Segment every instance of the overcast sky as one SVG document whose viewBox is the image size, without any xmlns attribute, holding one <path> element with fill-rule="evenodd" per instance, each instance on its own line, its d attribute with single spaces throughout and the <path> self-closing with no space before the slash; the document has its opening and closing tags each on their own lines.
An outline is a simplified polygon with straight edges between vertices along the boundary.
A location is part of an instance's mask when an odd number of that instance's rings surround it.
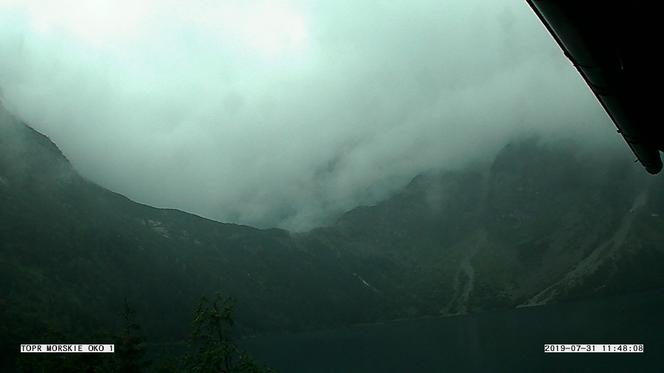
<svg viewBox="0 0 664 373">
<path fill-rule="evenodd" d="M 150 0 L 15 1 L 0 0 L 0 83 L 7 108 L 53 139 L 83 176 L 135 200 L 156 206 L 177 208 L 221 221 L 304 230 L 326 222 L 343 211 L 384 198 L 420 173 L 434 169 L 458 168 L 470 161 L 490 158 L 510 139 L 521 134 L 583 137 L 614 148 L 620 141 L 611 124 L 584 83 L 523 0 L 274 1 Z"/>
</svg>

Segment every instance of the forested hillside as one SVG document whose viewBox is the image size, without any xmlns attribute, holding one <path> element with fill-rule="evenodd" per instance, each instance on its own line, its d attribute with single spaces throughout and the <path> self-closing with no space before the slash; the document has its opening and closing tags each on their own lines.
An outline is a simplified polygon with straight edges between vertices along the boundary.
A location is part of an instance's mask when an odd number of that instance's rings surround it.
<svg viewBox="0 0 664 373">
<path fill-rule="evenodd" d="M 603 154 L 591 154 L 574 145 L 529 138 L 512 141 L 490 162 L 450 171 L 436 171 L 416 177 L 405 189 L 374 206 L 358 207 L 339 217 L 335 224 L 296 234 L 277 229 L 262 229 L 213 221 L 180 211 L 155 208 L 137 203 L 82 178 L 53 143 L 0 107 L 0 338 L 0 351 L 14 351 L 21 342 L 78 342 L 105 335 L 118 326 L 124 299 L 135 306 L 140 323 L 152 341 L 177 341 L 186 337 L 192 312 L 200 296 L 220 292 L 235 298 L 239 334 L 253 334 L 281 330 L 304 330 L 399 318 L 454 314 L 538 304 L 664 287 L 664 247 L 664 181 L 644 175 L 628 161 Z M 2 362 L 9 364 L 15 355 L 5 355 Z"/>
</svg>

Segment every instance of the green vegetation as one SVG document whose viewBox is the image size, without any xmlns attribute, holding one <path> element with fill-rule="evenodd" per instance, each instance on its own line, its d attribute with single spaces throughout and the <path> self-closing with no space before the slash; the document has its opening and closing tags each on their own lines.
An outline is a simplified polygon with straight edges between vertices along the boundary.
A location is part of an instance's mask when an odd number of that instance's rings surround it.
<svg viewBox="0 0 664 373">
<path fill-rule="evenodd" d="M 119 332 L 111 338 L 117 351 L 113 354 L 23 354 L 19 356 L 16 367 L 19 372 L 64 372 L 135 373 L 156 371 L 161 372 L 214 373 L 268 373 L 272 370 L 262 367 L 236 345 L 234 335 L 233 305 L 231 299 L 217 294 L 213 299 L 203 297 L 193 315 L 192 329 L 186 351 L 179 356 L 155 355 L 155 361 L 145 359 L 149 349 L 149 344 L 136 320 L 136 311 L 125 301 L 121 315 L 123 324 Z M 41 342 L 57 343 L 66 340 L 66 336 L 58 332 L 51 331 Z"/>
<path fill-rule="evenodd" d="M 189 344 L 189 350 L 183 359 L 181 371 L 194 373 L 203 372 L 248 372 L 252 373 L 269 372 L 269 370 L 263 369 L 246 354 L 237 347 L 232 338 L 233 316 L 233 306 L 230 299 L 218 295 L 210 301 L 204 297 L 201 301 L 194 314 L 193 328 Z"/>
<path fill-rule="evenodd" d="M 80 177 L 50 140 L 16 120 L 0 115 L 0 300 L 0 371 L 14 370 L 20 343 L 68 343 L 112 341 L 130 347 L 116 360 L 125 370 L 142 369 L 148 361 L 150 347 L 187 340 L 191 307 L 201 295 L 220 292 L 235 299 L 234 334 L 242 336 L 281 331 L 299 331 L 402 318 L 514 307 L 539 295 L 551 302 L 664 287 L 662 240 L 664 236 L 664 178 L 646 182 L 639 170 L 620 160 L 596 155 L 590 170 L 585 157 L 568 148 L 541 144 L 532 139 L 505 147 L 491 164 L 419 176 L 400 192 L 374 206 L 357 208 L 341 216 L 335 224 L 299 234 L 215 222 L 179 211 L 148 207 L 102 188 Z M 252 365 L 228 344 L 228 326 L 224 303 L 214 299 L 203 302 L 187 363 L 172 361 L 180 369 L 225 364 L 227 356 L 235 366 Z M 106 356 L 62 356 L 57 366 L 89 369 Z M 133 306 L 120 317 L 117 313 L 127 298 Z M 28 364 L 22 355 L 18 366 Z M 641 195 L 648 197 L 633 207 Z"/>
<path fill-rule="evenodd" d="M 114 361 L 116 365 L 116 372 L 137 373 L 144 371 L 145 367 L 149 365 L 149 362 L 145 360 L 146 350 L 146 339 L 141 330 L 140 326 L 136 320 L 136 312 L 125 299 L 123 311 L 122 313 L 123 327 L 119 335 L 115 336 L 114 341 L 116 352 L 114 357 Z"/>
</svg>

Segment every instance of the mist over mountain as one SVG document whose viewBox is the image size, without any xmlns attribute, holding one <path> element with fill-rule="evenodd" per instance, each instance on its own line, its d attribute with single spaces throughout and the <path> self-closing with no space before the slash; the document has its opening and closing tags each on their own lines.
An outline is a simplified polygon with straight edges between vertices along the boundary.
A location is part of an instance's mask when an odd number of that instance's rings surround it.
<svg viewBox="0 0 664 373">
<path fill-rule="evenodd" d="M 399 191 L 418 175 L 435 170 L 459 168 L 476 161 L 490 162 L 502 147 L 515 136 L 578 137 L 587 144 L 631 156 L 594 97 L 525 3 L 477 0 L 365 2 L 345 1 L 190 1 L 185 5 L 175 1 L 72 1 L 11 0 L 0 3 L 0 80 L 7 108 L 53 139 L 83 176 L 104 187 L 153 206 L 176 208 L 220 221 L 304 231 L 333 222 L 339 214 L 361 205 L 373 204 Z"/>
<path fill-rule="evenodd" d="M 176 210 L 155 208 L 134 202 L 81 177 L 53 142 L 0 107 L 0 319 L 0 350 L 13 352 L 15 345 L 44 339 L 52 329 L 76 339 L 110 329 L 117 324 L 117 311 L 125 298 L 134 303 L 149 335 L 156 340 L 173 341 L 184 339 L 192 306 L 200 295 L 220 291 L 236 298 L 240 332 L 246 335 L 278 330 L 306 330 L 393 319 L 456 314 L 550 303 L 664 287 L 663 263 L 664 207 L 662 179 L 646 176 L 624 155 L 591 151 L 571 141 L 555 141 L 526 137 L 509 142 L 491 161 L 474 163 L 458 169 L 420 174 L 394 195 L 373 205 L 354 208 L 329 225 L 301 233 L 216 222 Z M 13 356 L 3 356 L 3 364 L 11 364 Z"/>
</svg>

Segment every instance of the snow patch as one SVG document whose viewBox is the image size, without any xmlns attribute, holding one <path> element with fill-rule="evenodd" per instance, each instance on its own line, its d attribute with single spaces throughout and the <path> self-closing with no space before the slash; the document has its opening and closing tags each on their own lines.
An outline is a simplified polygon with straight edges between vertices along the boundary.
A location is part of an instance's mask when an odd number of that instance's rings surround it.
<svg viewBox="0 0 664 373">
<path fill-rule="evenodd" d="M 170 235 L 168 230 L 162 222 L 154 220 L 148 219 L 146 222 L 149 227 L 154 231 L 166 238 L 170 238 Z"/>
<path fill-rule="evenodd" d="M 369 289 L 375 292 L 380 293 L 380 291 L 374 287 L 365 280 L 359 275 L 357 273 L 353 273 L 354 276 L 359 279 L 364 286 Z"/>
</svg>

